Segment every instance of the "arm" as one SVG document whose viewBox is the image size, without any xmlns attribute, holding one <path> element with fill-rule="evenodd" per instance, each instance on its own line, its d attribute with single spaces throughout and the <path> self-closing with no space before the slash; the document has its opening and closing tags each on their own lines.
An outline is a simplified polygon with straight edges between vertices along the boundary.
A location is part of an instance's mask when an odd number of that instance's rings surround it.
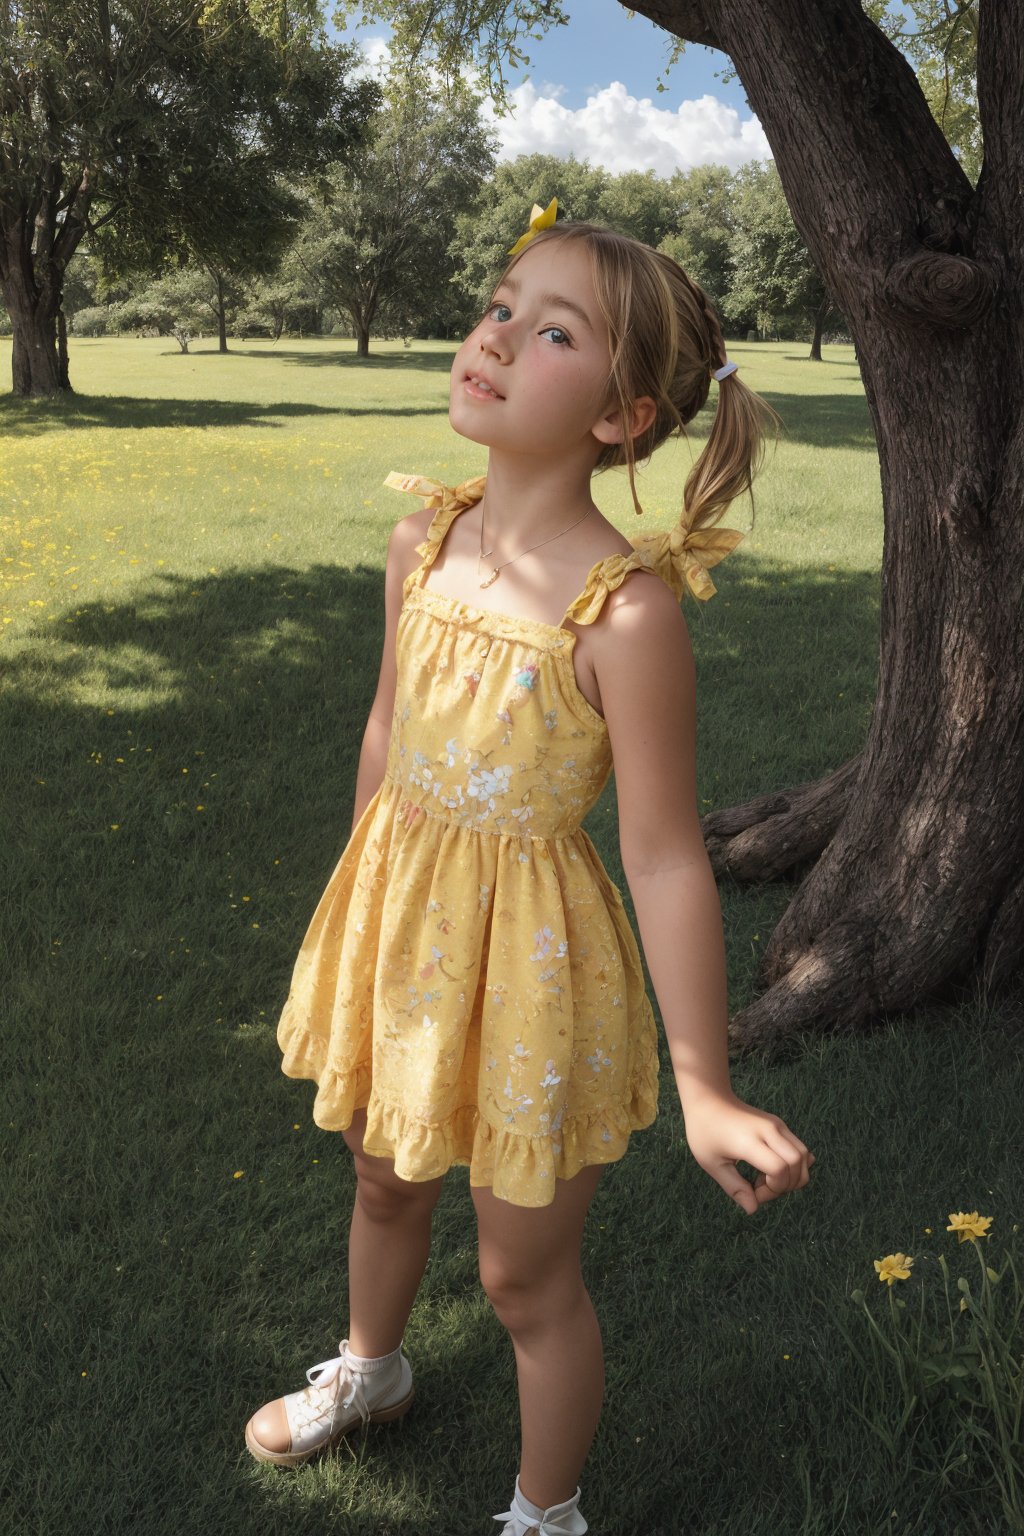
<svg viewBox="0 0 1024 1536">
<path fill-rule="evenodd" d="M 433 510 L 420 508 L 399 520 L 392 530 L 388 544 L 385 575 L 385 633 L 377 688 L 363 735 L 357 774 L 352 832 L 383 781 L 395 703 L 397 678 L 396 661 L 396 638 L 405 578 L 418 566 L 419 558 L 414 547 L 424 540 L 433 515 Z"/>
<path fill-rule="evenodd" d="M 814 1156 L 778 1117 L 747 1106 L 731 1089 L 728 1056 L 728 1007 L 724 934 L 717 888 L 700 829 L 696 790 L 696 677 L 692 650 L 683 614 L 670 588 L 656 577 L 637 576 L 610 595 L 595 633 L 595 670 L 612 749 L 619 813 L 620 850 L 647 961 L 663 1021 L 690 1149 L 698 1162 L 750 1215 L 766 1200 L 807 1183 Z M 737 1158 L 762 1171 L 753 1187 L 736 1169 Z"/>
</svg>

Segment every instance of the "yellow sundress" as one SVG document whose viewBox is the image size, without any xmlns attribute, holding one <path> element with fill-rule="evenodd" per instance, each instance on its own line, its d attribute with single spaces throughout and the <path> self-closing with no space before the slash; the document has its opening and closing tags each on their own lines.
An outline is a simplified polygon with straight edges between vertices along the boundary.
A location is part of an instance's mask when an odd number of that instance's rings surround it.
<svg viewBox="0 0 1024 1536">
<path fill-rule="evenodd" d="M 313 1119 L 324 1129 L 346 1129 L 357 1108 L 367 1108 L 365 1151 L 392 1159 L 398 1177 L 417 1182 L 440 1176 L 453 1164 L 469 1165 L 469 1181 L 518 1206 L 545 1206 L 554 1198 L 555 1180 L 624 1155 L 630 1134 L 656 1119 L 659 1069 L 656 1026 L 636 942 L 620 897 L 582 823 L 613 768 L 607 726 L 576 685 L 572 657 L 576 634 L 565 628 L 465 604 L 423 585 L 452 520 L 483 495 L 483 478 L 453 489 L 416 477 L 388 476 L 387 484 L 423 495 L 436 507 L 418 568 L 406 578 L 397 634 L 397 688 L 384 780 L 357 823 L 311 920 L 298 956 L 277 1032 L 284 1074 L 317 1082 Z M 563 618 L 594 623 L 608 594 L 636 569 L 656 570 L 681 591 L 685 564 L 665 533 L 634 541 L 634 552 L 598 561 Z"/>
</svg>

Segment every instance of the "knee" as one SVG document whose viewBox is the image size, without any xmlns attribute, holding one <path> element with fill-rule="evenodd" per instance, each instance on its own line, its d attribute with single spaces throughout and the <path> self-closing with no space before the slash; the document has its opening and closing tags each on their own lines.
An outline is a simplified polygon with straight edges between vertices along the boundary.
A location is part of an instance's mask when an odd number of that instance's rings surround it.
<svg viewBox="0 0 1024 1536">
<path fill-rule="evenodd" d="M 499 1320 L 510 1333 L 523 1334 L 539 1324 L 547 1324 L 574 1309 L 586 1294 L 579 1265 L 567 1264 L 540 1274 L 507 1257 L 480 1252 L 480 1276 L 481 1284 Z"/>
<path fill-rule="evenodd" d="M 392 1171 L 383 1174 L 379 1169 L 364 1165 L 357 1167 L 356 1200 L 363 1213 L 372 1221 L 381 1222 L 410 1219 L 418 1215 L 428 1219 L 434 1208 L 440 1193 L 440 1179 L 418 1183 L 400 1179 Z"/>
</svg>

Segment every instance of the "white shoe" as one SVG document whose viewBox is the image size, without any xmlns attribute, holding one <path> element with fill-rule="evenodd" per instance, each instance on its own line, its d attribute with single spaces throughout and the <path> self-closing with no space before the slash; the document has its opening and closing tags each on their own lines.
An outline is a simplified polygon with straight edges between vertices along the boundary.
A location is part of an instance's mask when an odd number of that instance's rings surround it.
<svg viewBox="0 0 1024 1536">
<path fill-rule="evenodd" d="M 358 1425 L 399 1419 L 408 1411 L 414 1396 L 410 1366 L 400 1347 L 386 1362 L 369 1370 L 358 1369 L 349 1363 L 347 1340 L 341 1340 L 339 1356 L 309 1368 L 306 1373 L 310 1386 L 269 1403 L 255 1413 L 246 1425 L 245 1436 L 248 1449 L 255 1458 L 283 1466 L 295 1466 L 311 1459 L 335 1444 Z"/>
<path fill-rule="evenodd" d="M 510 1510 L 493 1517 L 508 1522 L 500 1536 L 531 1536 L 532 1532 L 539 1536 L 583 1536 L 590 1528 L 578 1509 L 581 1490 L 578 1486 L 575 1495 L 569 1500 L 544 1510 L 540 1518 L 530 1515 L 521 1501 L 519 1479 L 517 1475 L 513 1500 Z"/>
</svg>

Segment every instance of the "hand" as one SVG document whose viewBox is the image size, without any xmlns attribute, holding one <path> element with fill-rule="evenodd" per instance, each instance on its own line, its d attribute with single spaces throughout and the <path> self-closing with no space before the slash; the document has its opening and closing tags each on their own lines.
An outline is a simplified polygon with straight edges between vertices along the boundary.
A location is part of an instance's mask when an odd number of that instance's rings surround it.
<svg viewBox="0 0 1024 1536">
<path fill-rule="evenodd" d="M 685 1134 L 691 1151 L 699 1165 L 751 1216 L 761 1205 L 786 1192 L 804 1187 L 809 1181 L 809 1170 L 816 1158 L 780 1118 L 749 1106 L 733 1094 L 727 1097 L 714 1094 L 689 1103 L 684 1109 Z M 741 1159 L 760 1171 L 752 1185 L 736 1168 L 736 1159 Z"/>
</svg>

